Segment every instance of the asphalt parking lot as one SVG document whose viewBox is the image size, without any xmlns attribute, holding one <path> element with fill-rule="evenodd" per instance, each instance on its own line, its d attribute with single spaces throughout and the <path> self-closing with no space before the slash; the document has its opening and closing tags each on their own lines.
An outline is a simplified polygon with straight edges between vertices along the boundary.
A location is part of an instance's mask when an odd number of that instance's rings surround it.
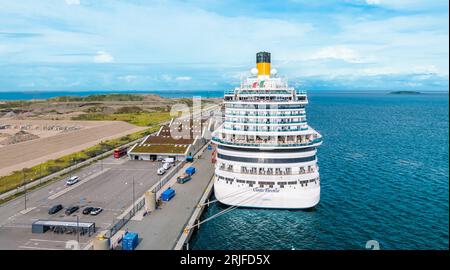
<svg viewBox="0 0 450 270">
<path fill-rule="evenodd" d="M 25 210 L 25 196 L 20 197 L 0 206 L 0 249 L 65 249 L 68 240 L 77 240 L 76 234 L 57 234 L 50 231 L 42 234 L 31 233 L 31 224 L 38 219 L 76 221 L 78 216 L 80 222 L 95 222 L 97 231 L 103 230 L 113 223 L 116 218 L 132 204 L 133 198 L 137 199 L 162 177 L 155 172 L 161 166 L 161 162 L 139 161 L 131 161 L 126 158 L 117 160 L 110 157 L 72 173 L 80 177 L 80 182 L 72 186 L 67 186 L 63 180 L 50 184 L 27 194 L 27 206 Z M 105 210 L 97 216 L 82 215 L 83 208 L 88 206 L 101 207 Z M 55 204 L 62 204 L 64 209 L 53 215 L 48 215 L 48 209 Z M 69 216 L 64 215 L 65 208 L 74 205 L 81 206 L 78 211 Z M 93 237 L 79 236 L 81 247 L 89 242 Z"/>
</svg>

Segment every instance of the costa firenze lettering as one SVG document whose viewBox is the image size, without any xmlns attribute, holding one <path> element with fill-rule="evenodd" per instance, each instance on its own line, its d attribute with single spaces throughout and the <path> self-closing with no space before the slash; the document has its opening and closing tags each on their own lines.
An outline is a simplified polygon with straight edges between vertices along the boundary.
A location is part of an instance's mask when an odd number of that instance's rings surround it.
<svg viewBox="0 0 450 270">
<path fill-rule="evenodd" d="M 256 187 L 252 189 L 254 190 L 252 191 L 257 192 L 261 192 L 272 193 L 276 192 L 274 193 L 281 191 L 277 188 L 260 188 Z"/>
</svg>

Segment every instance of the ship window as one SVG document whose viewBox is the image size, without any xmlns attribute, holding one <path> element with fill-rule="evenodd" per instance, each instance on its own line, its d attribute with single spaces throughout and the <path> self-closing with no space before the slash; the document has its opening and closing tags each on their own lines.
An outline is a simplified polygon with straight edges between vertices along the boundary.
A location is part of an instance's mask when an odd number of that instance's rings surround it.
<svg viewBox="0 0 450 270">
<path fill-rule="evenodd" d="M 288 185 L 296 185 L 297 183 L 297 181 L 290 181 L 289 180 Z"/>
<path fill-rule="evenodd" d="M 269 187 L 273 187 L 274 183 L 274 182 L 259 181 L 258 184 L 261 186 L 259 187 L 264 187 L 264 185 L 268 185 Z"/>
</svg>

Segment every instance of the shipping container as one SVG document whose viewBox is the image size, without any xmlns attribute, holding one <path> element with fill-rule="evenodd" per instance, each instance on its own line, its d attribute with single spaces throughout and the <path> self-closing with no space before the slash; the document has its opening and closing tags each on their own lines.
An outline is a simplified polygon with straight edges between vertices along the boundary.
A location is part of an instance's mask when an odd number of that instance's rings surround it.
<svg viewBox="0 0 450 270">
<path fill-rule="evenodd" d="M 133 250 L 137 247 L 138 243 L 138 234 L 136 233 L 131 232 L 127 232 L 122 239 L 122 250 Z"/>
</svg>

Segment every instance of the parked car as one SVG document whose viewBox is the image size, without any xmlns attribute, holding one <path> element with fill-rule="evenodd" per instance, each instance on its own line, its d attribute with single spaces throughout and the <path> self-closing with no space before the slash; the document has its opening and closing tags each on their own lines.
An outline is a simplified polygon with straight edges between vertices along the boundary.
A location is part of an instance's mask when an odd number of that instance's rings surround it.
<svg viewBox="0 0 450 270">
<path fill-rule="evenodd" d="M 166 158 L 162 161 L 164 161 L 164 163 L 169 163 L 173 164 L 175 162 L 175 158 Z"/>
<path fill-rule="evenodd" d="M 87 207 L 83 209 L 82 213 L 85 215 L 87 215 L 91 213 L 91 211 L 95 208 L 93 207 Z"/>
<path fill-rule="evenodd" d="M 77 206 L 72 206 L 68 208 L 67 208 L 65 212 L 66 215 L 70 215 L 78 210 L 80 208 Z"/>
<path fill-rule="evenodd" d="M 53 206 L 49 209 L 48 214 L 52 215 L 58 212 L 63 209 L 63 206 L 60 204 L 58 204 Z"/>
<path fill-rule="evenodd" d="M 171 168 L 172 164 L 170 163 L 165 163 L 164 162 L 163 167 L 165 170 L 169 170 Z"/>
<path fill-rule="evenodd" d="M 163 175 L 164 174 L 166 170 L 162 167 L 158 169 L 157 172 L 158 175 Z"/>
<path fill-rule="evenodd" d="M 73 176 L 69 178 L 66 182 L 67 185 L 72 185 L 78 182 L 79 182 L 79 177 L 77 176 Z"/>
<path fill-rule="evenodd" d="M 90 214 L 95 216 L 96 215 L 97 215 L 103 211 L 103 209 L 99 207 L 95 207 L 97 208 L 93 208 L 90 213 Z"/>
</svg>

